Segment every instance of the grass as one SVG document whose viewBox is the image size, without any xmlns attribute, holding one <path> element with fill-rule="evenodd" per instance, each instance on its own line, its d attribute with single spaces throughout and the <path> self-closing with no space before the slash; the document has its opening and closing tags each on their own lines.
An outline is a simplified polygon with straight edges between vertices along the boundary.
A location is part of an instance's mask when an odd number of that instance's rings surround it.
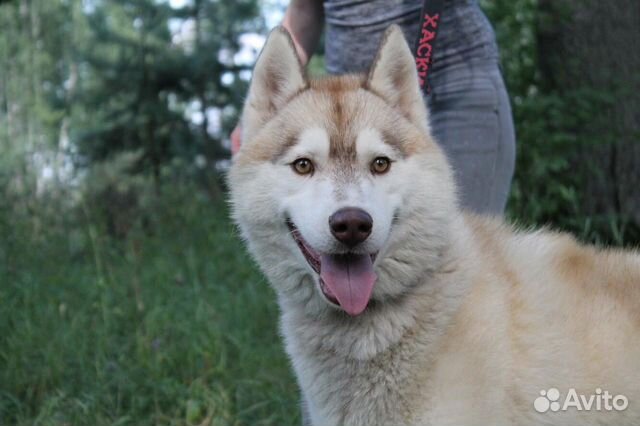
<svg viewBox="0 0 640 426">
<path fill-rule="evenodd" d="M 125 238 L 114 238 L 106 231 L 104 211 L 90 202 L 81 209 L 59 208 L 59 199 L 40 201 L 30 200 L 0 203 L 0 425 L 190 425 L 213 426 L 270 425 L 300 425 L 297 388 L 277 330 L 277 307 L 274 295 L 245 252 L 222 202 L 213 203 L 188 187 L 166 189 L 145 207 Z M 577 217 L 584 222 L 561 222 L 585 241 L 637 245 L 640 234 L 620 220 L 593 222 L 590 218 Z"/>
<path fill-rule="evenodd" d="M 0 231 L 4 234 L 0 246 L 0 425 L 296 425 L 300 423 L 296 386 L 277 331 L 277 307 L 274 294 L 249 259 L 227 217 L 226 208 L 195 197 L 189 200 L 169 200 L 155 212 L 150 224 L 133 228 L 126 240 L 111 238 L 89 217 L 40 219 L 18 222 L 0 219 Z"/>
</svg>

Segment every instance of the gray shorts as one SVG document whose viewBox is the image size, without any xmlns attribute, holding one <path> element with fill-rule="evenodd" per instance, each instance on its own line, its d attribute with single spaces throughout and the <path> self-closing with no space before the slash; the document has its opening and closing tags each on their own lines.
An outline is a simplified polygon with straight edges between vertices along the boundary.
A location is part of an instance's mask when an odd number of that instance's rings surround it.
<svg viewBox="0 0 640 426">
<path fill-rule="evenodd" d="M 461 204 L 463 208 L 478 213 L 501 215 L 506 205 L 514 170 L 515 158 L 515 134 L 510 103 L 498 63 L 494 61 L 470 61 L 445 68 L 430 76 L 432 91 L 426 100 L 430 113 L 430 120 L 433 133 L 438 143 L 443 147 L 453 167 L 458 185 Z"/>
</svg>

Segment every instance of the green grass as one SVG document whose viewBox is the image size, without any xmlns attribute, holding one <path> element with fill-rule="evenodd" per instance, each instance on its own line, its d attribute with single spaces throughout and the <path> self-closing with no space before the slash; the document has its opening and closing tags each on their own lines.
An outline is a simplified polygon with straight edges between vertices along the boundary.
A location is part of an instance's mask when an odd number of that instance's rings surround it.
<svg viewBox="0 0 640 426">
<path fill-rule="evenodd" d="M 187 184 L 182 188 L 165 188 L 140 210 L 126 238 L 111 237 L 105 230 L 105 212 L 95 200 L 82 208 L 63 208 L 59 197 L 51 200 L 18 199 L 0 205 L 0 425 L 191 425 L 216 426 L 267 425 L 300 425 L 297 388 L 278 333 L 276 297 L 249 258 L 228 218 L 228 211 L 221 201 L 213 203 Z M 584 223 L 556 222 L 588 241 L 636 245 L 638 234 L 621 221 L 595 222 L 580 216 Z"/>
<path fill-rule="evenodd" d="M 276 298 L 244 250 L 222 205 L 195 198 L 166 201 L 145 226 L 134 227 L 126 240 L 111 238 L 88 217 L 27 220 L 17 223 L 0 218 L 1 243 L 0 248 L 0 424 L 35 425 L 296 425 L 300 423 L 296 386 L 278 334 Z"/>
</svg>

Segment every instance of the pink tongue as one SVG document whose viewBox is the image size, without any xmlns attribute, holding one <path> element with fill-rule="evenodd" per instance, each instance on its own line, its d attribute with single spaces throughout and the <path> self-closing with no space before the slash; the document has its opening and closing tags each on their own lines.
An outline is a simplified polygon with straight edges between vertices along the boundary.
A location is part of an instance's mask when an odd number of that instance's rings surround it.
<svg viewBox="0 0 640 426">
<path fill-rule="evenodd" d="M 371 258 L 368 254 L 360 255 L 351 254 L 345 255 L 321 255 L 320 277 L 331 291 L 338 301 L 341 307 L 350 315 L 357 315 L 364 311 L 370 299 L 374 284 L 377 278 L 373 270 L 373 263 Z"/>
</svg>

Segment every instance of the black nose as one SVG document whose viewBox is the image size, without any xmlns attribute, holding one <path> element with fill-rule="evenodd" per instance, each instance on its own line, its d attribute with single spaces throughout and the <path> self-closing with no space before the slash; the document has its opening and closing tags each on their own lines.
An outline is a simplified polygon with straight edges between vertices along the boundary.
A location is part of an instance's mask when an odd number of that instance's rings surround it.
<svg viewBox="0 0 640 426">
<path fill-rule="evenodd" d="M 370 215 L 362 209 L 349 207 L 338 210 L 334 214 L 330 216 L 329 221 L 331 232 L 335 238 L 349 247 L 353 247 L 366 240 L 371 233 L 373 221 Z"/>
</svg>

